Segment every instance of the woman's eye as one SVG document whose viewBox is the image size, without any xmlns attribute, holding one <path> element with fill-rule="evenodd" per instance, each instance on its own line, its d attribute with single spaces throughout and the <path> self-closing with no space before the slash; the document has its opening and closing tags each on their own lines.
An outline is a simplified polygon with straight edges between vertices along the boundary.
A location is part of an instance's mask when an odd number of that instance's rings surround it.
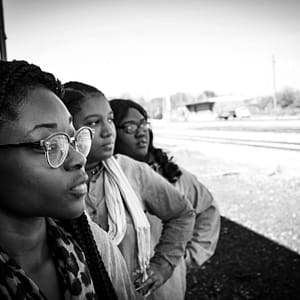
<svg viewBox="0 0 300 300">
<path fill-rule="evenodd" d="M 114 118 L 108 118 L 108 122 L 110 123 L 114 123 Z"/>
<path fill-rule="evenodd" d="M 95 120 L 97 121 L 92 121 L 87 123 L 86 125 L 90 127 L 94 127 L 98 125 L 99 124 L 99 120 Z"/>
</svg>

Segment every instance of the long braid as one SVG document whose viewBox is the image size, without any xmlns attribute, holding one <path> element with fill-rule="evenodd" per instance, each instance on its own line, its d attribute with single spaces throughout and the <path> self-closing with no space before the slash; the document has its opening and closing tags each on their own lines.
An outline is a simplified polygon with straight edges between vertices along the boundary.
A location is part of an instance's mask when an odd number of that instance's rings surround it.
<svg viewBox="0 0 300 300">
<path fill-rule="evenodd" d="M 104 299 L 108 299 L 112 300 L 117 299 L 117 296 L 110 279 L 101 257 L 98 250 L 85 214 L 82 214 L 80 217 L 72 220 L 68 220 L 63 222 L 64 226 L 72 235 L 78 243 L 83 250 L 87 261 L 88 267 L 92 277 L 95 290 L 97 295 L 99 299 L 103 297 Z"/>
</svg>

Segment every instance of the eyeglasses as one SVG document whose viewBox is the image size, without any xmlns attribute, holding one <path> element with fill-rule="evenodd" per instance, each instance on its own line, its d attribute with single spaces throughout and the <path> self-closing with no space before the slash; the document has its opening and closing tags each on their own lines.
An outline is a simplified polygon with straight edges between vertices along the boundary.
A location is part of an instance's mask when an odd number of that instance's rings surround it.
<svg viewBox="0 0 300 300">
<path fill-rule="evenodd" d="M 92 141 L 94 134 L 94 130 L 88 127 L 82 127 L 77 130 L 74 137 L 70 137 L 68 134 L 61 132 L 54 133 L 49 136 L 43 140 L 32 142 L 13 144 L 0 145 L 0 148 L 11 147 L 29 147 L 36 148 L 44 150 L 46 159 L 49 165 L 53 168 L 59 168 L 64 162 L 68 154 L 70 145 L 72 145 L 75 149 L 86 157 L 91 149 Z"/>
<path fill-rule="evenodd" d="M 140 128 L 143 130 L 147 130 L 151 128 L 151 123 L 145 120 L 141 120 L 140 122 L 136 122 L 132 121 L 127 122 L 124 124 L 117 127 L 118 129 L 122 129 L 128 134 L 135 134 L 138 130 Z"/>
</svg>

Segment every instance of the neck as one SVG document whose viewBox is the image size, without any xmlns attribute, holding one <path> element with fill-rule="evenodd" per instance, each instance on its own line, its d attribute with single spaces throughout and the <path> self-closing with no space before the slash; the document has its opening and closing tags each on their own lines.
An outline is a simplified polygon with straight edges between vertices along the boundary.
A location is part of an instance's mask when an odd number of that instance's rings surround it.
<svg viewBox="0 0 300 300">
<path fill-rule="evenodd" d="M 155 162 L 155 159 L 153 154 L 151 153 L 153 152 L 148 152 L 148 153 L 144 158 L 144 162 L 148 163 L 149 164 Z"/>
<path fill-rule="evenodd" d="M 101 168 L 102 164 L 101 160 L 100 162 L 87 163 L 85 169 L 89 177 L 91 177 L 95 172 L 98 168 Z"/>
<path fill-rule="evenodd" d="M 45 218 L 37 218 L 17 220 L 1 214 L 0 223 L 0 245 L 4 251 L 20 265 L 25 271 L 29 272 L 40 265 L 44 261 L 48 254 L 47 238 L 46 231 L 46 225 Z"/>
</svg>

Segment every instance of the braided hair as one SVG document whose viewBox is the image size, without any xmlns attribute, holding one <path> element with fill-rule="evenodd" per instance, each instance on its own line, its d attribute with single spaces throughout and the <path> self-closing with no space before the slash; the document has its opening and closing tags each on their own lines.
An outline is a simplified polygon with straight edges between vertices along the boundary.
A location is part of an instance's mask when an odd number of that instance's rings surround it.
<svg viewBox="0 0 300 300">
<path fill-rule="evenodd" d="M 62 100 L 70 112 L 72 116 L 76 115 L 81 109 L 81 106 L 84 101 L 88 98 L 94 95 L 97 96 L 101 96 L 105 97 L 105 96 L 101 91 L 94 87 L 84 83 L 75 81 L 70 81 L 64 84 L 64 94 L 62 98 Z"/>
<path fill-rule="evenodd" d="M 70 220 L 65 220 L 61 222 L 66 230 L 70 232 L 84 252 L 90 273 L 91 273 L 93 281 L 96 294 L 98 297 L 98 299 L 110 299 L 114 300 L 118 298 L 117 297 L 114 289 L 108 274 L 98 250 L 89 225 L 88 222 L 87 217 L 84 212 L 80 217 Z"/>
<path fill-rule="evenodd" d="M 18 120 L 19 114 L 19 107 L 26 99 L 27 92 L 33 89 L 42 86 L 54 92 L 58 97 L 62 98 L 64 91 L 63 87 L 59 80 L 54 77 L 51 73 L 44 72 L 37 66 L 24 61 L 19 61 L 15 60 L 10 62 L 0 61 L 0 131 L 6 123 Z M 117 299 L 116 294 L 99 252 L 90 227 L 88 223 L 86 215 L 82 214 L 81 216 L 72 220 L 64 220 L 61 223 L 65 230 L 69 231 L 80 246 L 84 252 L 89 270 L 91 274 L 97 298 L 110 299 Z"/>
<path fill-rule="evenodd" d="M 59 81 L 52 74 L 42 71 L 37 65 L 30 64 L 25 61 L 15 61 L 10 62 L 0 61 L 0 130 L 4 124 L 18 120 L 18 106 L 26 99 L 26 95 L 30 90 L 39 86 L 43 86 L 54 92 L 58 97 L 62 97 L 63 89 Z"/>
<path fill-rule="evenodd" d="M 145 160 L 155 171 L 157 171 L 171 183 L 175 183 L 182 174 L 182 173 L 178 165 L 173 161 L 173 156 L 169 157 L 167 153 L 163 149 L 155 147 L 153 143 L 153 133 L 151 129 L 149 129 L 150 136 L 148 154 Z M 127 115 L 130 108 L 136 109 L 145 119 L 147 121 L 149 117 L 145 109 L 139 104 L 131 100 L 127 99 L 110 99 L 110 105 L 113 111 L 114 115 L 114 120 L 116 127 L 120 126 L 123 120 Z M 116 145 L 115 150 L 116 154 L 119 151 Z M 154 158 L 154 161 L 153 161 L 149 158 Z"/>
</svg>

